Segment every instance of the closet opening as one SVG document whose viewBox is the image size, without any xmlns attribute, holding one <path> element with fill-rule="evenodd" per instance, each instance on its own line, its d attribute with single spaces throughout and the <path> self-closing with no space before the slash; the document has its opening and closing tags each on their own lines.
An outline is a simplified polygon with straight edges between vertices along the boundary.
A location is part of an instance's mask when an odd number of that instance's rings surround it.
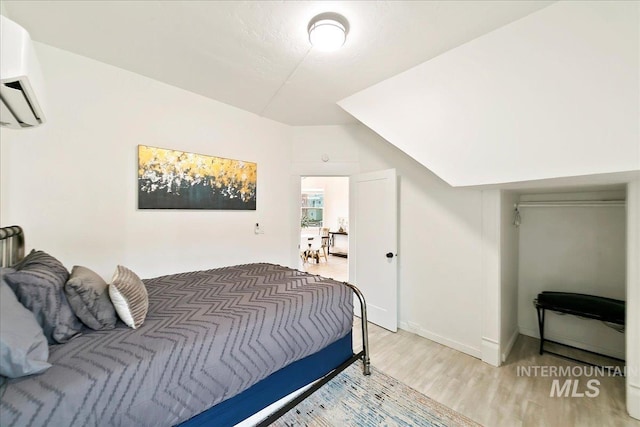
<svg viewBox="0 0 640 427">
<path fill-rule="evenodd" d="M 515 200 L 512 213 L 513 225 L 517 241 L 517 290 L 517 329 L 521 335 L 539 339 L 539 317 L 533 302 L 539 294 L 546 291 L 580 294 L 626 301 L 627 224 L 626 215 L 626 185 L 604 186 L 520 192 L 511 198 Z M 544 338 L 552 341 L 618 359 L 625 359 L 625 340 L 624 327 L 598 320 L 546 310 L 544 314 Z M 607 357 L 602 357 L 568 347 L 545 342 L 544 347 L 547 351 L 598 365 L 625 365 Z"/>
</svg>

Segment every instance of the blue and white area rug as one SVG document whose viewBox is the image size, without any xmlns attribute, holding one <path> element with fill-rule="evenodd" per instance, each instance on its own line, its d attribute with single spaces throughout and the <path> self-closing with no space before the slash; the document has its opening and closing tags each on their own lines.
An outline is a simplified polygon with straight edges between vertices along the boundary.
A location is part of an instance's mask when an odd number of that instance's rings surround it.
<svg viewBox="0 0 640 427">
<path fill-rule="evenodd" d="M 481 426 L 472 420 L 433 400 L 403 383 L 373 368 L 371 376 L 363 376 L 362 371 L 362 364 L 358 362 L 353 364 L 279 419 L 272 425 L 281 427 L 306 426 L 356 426 L 360 427 L 377 426 L 426 426 L 430 427 L 471 426 Z"/>
</svg>

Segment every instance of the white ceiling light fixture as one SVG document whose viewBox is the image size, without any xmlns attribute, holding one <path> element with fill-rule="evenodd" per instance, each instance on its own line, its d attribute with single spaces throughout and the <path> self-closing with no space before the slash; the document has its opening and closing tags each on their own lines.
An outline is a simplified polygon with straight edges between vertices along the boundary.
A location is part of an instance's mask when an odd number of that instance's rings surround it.
<svg viewBox="0 0 640 427">
<path fill-rule="evenodd" d="M 333 51 L 338 49 L 344 45 L 349 29 L 349 24 L 346 18 L 339 14 L 332 12 L 327 12 L 315 16 L 309 23 L 308 28 L 309 40 L 312 45 L 319 50 L 324 51 Z"/>
</svg>

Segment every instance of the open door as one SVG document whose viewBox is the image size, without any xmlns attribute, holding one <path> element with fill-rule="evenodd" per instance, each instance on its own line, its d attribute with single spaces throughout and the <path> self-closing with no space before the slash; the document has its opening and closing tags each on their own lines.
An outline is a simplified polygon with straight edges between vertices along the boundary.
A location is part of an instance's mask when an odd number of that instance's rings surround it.
<svg viewBox="0 0 640 427">
<path fill-rule="evenodd" d="M 397 178 L 395 169 L 374 172 L 352 176 L 350 182 L 350 230 L 349 249 L 350 265 L 349 272 L 350 282 L 358 287 L 366 297 L 368 320 L 393 332 L 397 332 L 397 299 L 397 264 Z"/>
</svg>

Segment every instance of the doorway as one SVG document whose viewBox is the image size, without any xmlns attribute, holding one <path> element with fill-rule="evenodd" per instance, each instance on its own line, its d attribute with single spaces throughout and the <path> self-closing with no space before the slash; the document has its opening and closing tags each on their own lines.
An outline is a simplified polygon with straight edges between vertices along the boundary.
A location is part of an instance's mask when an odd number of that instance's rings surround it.
<svg viewBox="0 0 640 427">
<path fill-rule="evenodd" d="M 398 298 L 398 220 L 397 212 L 398 200 L 398 177 L 395 168 L 344 176 L 342 171 L 335 175 L 312 175 L 316 172 L 292 174 L 291 213 L 292 258 L 292 264 L 299 269 L 319 274 L 357 286 L 367 299 L 368 320 L 394 332 L 397 328 Z M 310 258 L 304 258 L 304 248 L 309 246 L 307 240 L 301 242 L 304 233 L 306 238 L 318 236 L 317 224 L 311 224 L 307 227 L 302 227 L 302 189 L 318 191 L 322 188 L 319 184 L 313 184 L 314 177 L 319 179 L 329 177 L 341 177 L 350 185 L 342 190 L 345 195 L 344 213 L 348 212 L 348 219 L 337 214 L 332 222 L 329 206 L 325 206 L 325 199 L 330 202 L 330 196 L 322 190 L 322 222 L 324 227 L 333 230 L 343 224 L 344 248 L 347 262 L 343 262 L 342 277 L 334 272 L 318 271 L 324 269 L 324 258 L 314 259 L 309 265 Z M 329 231 L 331 238 L 327 252 L 326 265 L 330 266 L 341 257 L 333 253 L 338 242 L 333 231 Z M 320 217 L 317 211 L 311 221 L 318 221 Z M 320 208 L 318 200 L 317 206 L 305 206 L 309 208 Z M 353 309 L 358 316 L 358 305 Z M 346 219 L 338 221 L 338 217 Z"/>
<path fill-rule="evenodd" d="M 300 270 L 341 281 L 348 281 L 349 277 L 348 263 L 349 195 L 349 177 L 302 176 L 301 183 L 299 226 L 300 232 Z"/>
</svg>

